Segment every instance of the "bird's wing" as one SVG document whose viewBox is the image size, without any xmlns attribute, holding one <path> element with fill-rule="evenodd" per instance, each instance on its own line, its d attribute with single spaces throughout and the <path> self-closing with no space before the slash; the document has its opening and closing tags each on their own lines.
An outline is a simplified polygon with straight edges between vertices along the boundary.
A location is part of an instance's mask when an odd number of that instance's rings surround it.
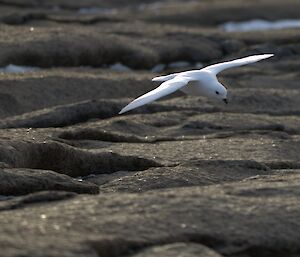
<svg viewBox="0 0 300 257">
<path fill-rule="evenodd" d="M 257 62 L 261 60 L 269 58 L 275 55 L 273 54 L 265 54 L 261 55 L 257 55 L 249 56 L 244 58 L 238 59 L 231 61 L 220 63 L 208 66 L 201 70 L 206 71 L 208 71 L 213 73 L 216 74 L 226 69 L 234 67 L 242 66 L 248 64 Z"/>
<path fill-rule="evenodd" d="M 174 78 L 179 74 L 177 73 L 172 74 L 163 76 L 155 77 L 151 80 L 153 81 L 159 81 L 163 82 Z"/>
<path fill-rule="evenodd" d="M 183 87 L 187 85 L 189 81 L 193 80 L 193 79 L 189 77 L 178 76 L 170 80 L 164 82 L 157 88 L 139 97 L 130 103 L 122 109 L 119 113 L 120 114 L 121 114 L 136 108 L 149 103 L 169 94 L 170 94 Z"/>
</svg>

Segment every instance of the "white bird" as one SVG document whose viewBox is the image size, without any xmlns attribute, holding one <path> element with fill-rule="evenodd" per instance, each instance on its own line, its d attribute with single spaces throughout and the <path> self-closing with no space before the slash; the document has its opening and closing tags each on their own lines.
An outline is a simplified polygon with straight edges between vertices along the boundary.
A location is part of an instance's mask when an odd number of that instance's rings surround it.
<svg viewBox="0 0 300 257">
<path fill-rule="evenodd" d="M 174 92 L 180 90 L 187 94 L 194 95 L 202 95 L 207 97 L 224 101 L 227 105 L 227 91 L 226 87 L 221 84 L 218 80 L 216 75 L 220 72 L 224 70 L 229 68 L 236 67 L 248 64 L 258 62 L 258 61 L 272 57 L 275 54 L 264 54 L 260 55 L 255 55 L 231 61 L 211 65 L 199 70 L 194 70 L 176 73 L 164 76 L 161 76 L 153 78 L 152 81 L 159 81 L 163 82 L 160 86 L 153 90 L 139 97 L 130 103 L 121 110 L 118 114 L 121 114 L 141 106 L 149 103 Z"/>
</svg>

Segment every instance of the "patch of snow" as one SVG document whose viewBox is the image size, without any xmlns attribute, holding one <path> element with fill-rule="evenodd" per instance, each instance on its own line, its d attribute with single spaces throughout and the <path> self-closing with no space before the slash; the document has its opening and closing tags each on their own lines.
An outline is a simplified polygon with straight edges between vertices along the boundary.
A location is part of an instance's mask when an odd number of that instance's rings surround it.
<svg viewBox="0 0 300 257">
<path fill-rule="evenodd" d="M 151 71 L 151 72 L 156 73 L 160 72 L 164 70 L 166 66 L 165 64 L 158 64 L 152 68 Z"/>
<path fill-rule="evenodd" d="M 59 6 L 57 5 L 52 7 L 52 11 L 62 11 L 62 8 Z"/>
<path fill-rule="evenodd" d="M 140 11 L 147 10 L 153 10 L 157 11 L 158 10 L 162 7 L 163 3 L 161 2 L 153 2 L 155 3 L 147 4 L 141 4 L 138 6 L 138 10 L 142 10 Z"/>
<path fill-rule="evenodd" d="M 110 69 L 115 71 L 122 72 L 130 72 L 131 70 L 130 68 L 120 63 L 116 63 L 114 64 L 109 66 Z"/>
<path fill-rule="evenodd" d="M 169 64 L 168 63 L 168 68 L 183 68 L 191 66 L 192 65 L 188 62 L 186 61 L 176 61 L 178 62 L 173 62 Z"/>
<path fill-rule="evenodd" d="M 11 196 L 0 195 L 0 201 L 10 200 L 11 199 L 15 197 Z"/>
<path fill-rule="evenodd" d="M 117 12 L 117 10 L 112 8 L 105 8 L 91 7 L 88 7 L 84 8 L 80 8 L 78 11 L 79 14 L 116 14 Z"/>
<path fill-rule="evenodd" d="M 219 27 L 227 32 L 241 32 L 254 31 L 271 30 L 275 30 L 291 28 L 300 28 L 300 19 L 291 19 L 272 21 L 268 21 L 259 19 L 255 19 L 255 20 L 246 21 L 242 22 L 229 22 L 225 23 Z"/>
<path fill-rule="evenodd" d="M 21 66 L 10 64 L 5 67 L 1 68 L 0 67 L 0 72 L 9 73 L 22 73 L 35 71 L 40 69 L 36 67 L 25 66 Z"/>
<path fill-rule="evenodd" d="M 204 65 L 202 63 L 198 62 L 195 64 L 195 68 L 200 69 L 204 67 Z"/>
</svg>

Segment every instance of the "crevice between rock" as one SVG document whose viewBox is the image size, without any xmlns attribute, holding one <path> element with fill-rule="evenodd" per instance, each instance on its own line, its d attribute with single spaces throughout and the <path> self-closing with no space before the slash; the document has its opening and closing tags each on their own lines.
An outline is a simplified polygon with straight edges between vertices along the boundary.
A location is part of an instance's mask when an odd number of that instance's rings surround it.
<svg viewBox="0 0 300 257">
<path fill-rule="evenodd" d="M 153 167 L 158 167 L 163 165 L 153 160 L 148 159 L 135 156 L 122 155 L 111 152 L 97 152 L 86 150 L 78 149 L 65 144 L 52 141 L 41 142 L 41 143 L 17 141 L 18 142 L 8 142 L 8 146 L 4 141 L 3 144 L 5 145 L 0 147 L 0 153 L 2 161 L 13 168 L 25 168 L 50 170 L 65 174 L 73 177 L 86 176 L 90 174 L 105 174 L 124 170 L 133 171 L 144 170 Z"/>
</svg>

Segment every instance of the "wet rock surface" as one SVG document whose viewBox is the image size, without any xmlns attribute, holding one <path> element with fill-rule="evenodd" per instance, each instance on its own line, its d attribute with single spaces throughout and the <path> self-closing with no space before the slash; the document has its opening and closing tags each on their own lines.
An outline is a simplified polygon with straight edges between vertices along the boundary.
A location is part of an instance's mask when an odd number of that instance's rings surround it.
<svg viewBox="0 0 300 257">
<path fill-rule="evenodd" d="M 73 2 L 64 0 L 46 1 L 0 0 L 0 9 L 0 241 L 1 253 L 6 256 L 105 256 L 109 257 L 130 256 L 134 257 L 167 256 L 231 256 L 235 257 L 298 256 L 300 252 L 300 197 L 300 117 L 300 72 L 300 29 L 290 29 L 270 31 L 226 33 L 222 28 L 222 24 L 229 21 L 299 19 L 299 2 L 290 0 L 284 2 L 267 0 L 246 3 L 238 0 L 222 1 L 125 1 L 105 1 L 83 0 Z M 225 106 L 202 97 L 191 97 L 179 92 L 125 114 L 117 115 L 121 108 L 134 98 L 158 86 L 150 79 L 159 74 L 184 70 L 256 53 L 275 53 L 275 57 L 259 63 L 222 72 L 219 76 L 220 81 L 229 88 L 229 104 Z"/>
</svg>

